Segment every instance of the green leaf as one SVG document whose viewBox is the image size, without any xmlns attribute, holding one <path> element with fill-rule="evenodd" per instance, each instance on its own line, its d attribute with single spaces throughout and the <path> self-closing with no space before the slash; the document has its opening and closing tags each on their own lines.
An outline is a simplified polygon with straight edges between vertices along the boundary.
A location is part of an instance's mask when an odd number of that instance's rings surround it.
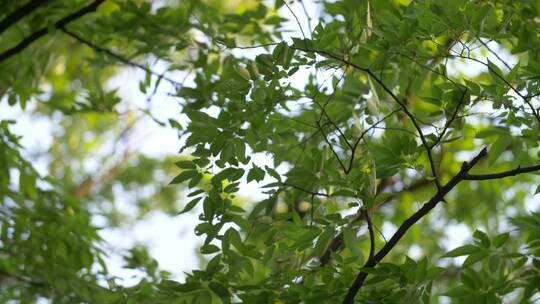
<svg viewBox="0 0 540 304">
<path fill-rule="evenodd" d="M 251 79 L 251 76 L 248 70 L 245 68 L 241 66 L 235 66 L 235 71 L 243 78 L 248 81 Z"/>
<path fill-rule="evenodd" d="M 220 160 L 223 164 L 224 163 L 233 159 L 235 152 L 235 148 L 233 143 L 227 143 L 223 148 L 220 155 Z"/>
<path fill-rule="evenodd" d="M 368 81 L 371 93 L 372 94 L 370 98 L 368 98 L 367 103 L 368 109 L 370 114 L 373 115 L 377 115 L 379 112 L 380 101 L 379 98 L 376 88 L 370 76 L 368 76 Z"/>
<path fill-rule="evenodd" d="M 415 281 L 420 282 L 424 281 L 426 278 L 428 274 L 427 270 L 428 265 L 428 261 L 427 258 L 424 257 L 418 262 L 415 271 Z"/>
<path fill-rule="evenodd" d="M 147 87 L 145 83 L 141 81 L 140 83 L 139 81 L 139 90 L 144 94 L 148 93 L 147 92 L 146 90 L 147 88 Z"/>
<path fill-rule="evenodd" d="M 222 181 L 226 179 L 227 179 L 232 182 L 236 181 L 242 177 L 244 173 L 244 170 L 240 168 L 236 168 L 228 167 L 230 168 L 226 168 L 214 176 L 211 180 L 213 184 L 217 184 Z"/>
<path fill-rule="evenodd" d="M 284 69 L 289 69 L 291 62 L 294 56 L 295 50 L 291 48 L 289 48 L 286 44 L 279 58 L 278 63 L 283 66 Z"/>
<path fill-rule="evenodd" d="M 191 179 L 188 185 L 189 188 L 193 188 L 193 187 L 197 186 L 202 179 L 204 175 L 198 172 L 191 178 Z"/>
<path fill-rule="evenodd" d="M 203 197 L 198 197 L 193 199 L 189 202 L 188 202 L 182 211 L 177 214 L 179 215 L 188 212 L 193 209 L 202 198 Z"/>
<path fill-rule="evenodd" d="M 219 251 L 220 249 L 220 248 L 216 246 L 211 244 L 206 244 L 208 245 L 204 245 L 200 248 L 200 252 L 203 254 L 211 254 Z"/>
<path fill-rule="evenodd" d="M 177 175 L 170 183 L 171 184 L 179 184 L 192 178 L 196 176 L 199 173 L 195 170 L 186 170 Z"/>
<path fill-rule="evenodd" d="M 35 199 L 36 195 L 36 178 L 32 175 L 28 173 L 24 170 L 20 170 L 19 181 L 19 191 L 30 199 Z"/>
<path fill-rule="evenodd" d="M 500 257 L 496 255 L 491 255 L 488 262 L 489 270 L 493 273 L 495 273 L 499 268 L 501 261 Z"/>
<path fill-rule="evenodd" d="M 480 261 L 489 255 L 489 251 L 487 250 L 481 250 L 483 251 L 476 252 L 469 255 L 465 261 L 464 260 L 463 266 L 469 266 L 474 264 L 479 261 Z"/>
<path fill-rule="evenodd" d="M 515 64 L 515 65 L 510 71 L 507 76 L 507 81 L 511 83 L 516 79 L 518 72 L 520 68 L 520 62 L 519 62 Z"/>
<path fill-rule="evenodd" d="M 506 232 L 508 233 L 502 233 L 498 235 L 492 239 L 493 245 L 497 248 L 501 247 L 505 242 L 509 239 L 510 233 Z"/>
<path fill-rule="evenodd" d="M 331 196 L 336 196 L 349 197 L 353 197 L 355 196 L 355 192 L 351 190 L 347 189 L 339 189 L 331 193 Z"/>
<path fill-rule="evenodd" d="M 266 263 L 271 259 L 274 253 L 275 247 L 273 244 L 266 249 L 265 253 L 261 259 L 261 262 Z"/>
<path fill-rule="evenodd" d="M 281 175 L 275 170 L 267 166 L 265 166 L 265 168 L 266 172 L 279 181 L 281 181 Z"/>
<path fill-rule="evenodd" d="M 284 52 L 286 48 L 287 47 L 285 42 L 280 42 L 282 43 L 277 44 L 272 53 L 272 57 L 274 61 L 279 62 L 280 58 Z"/>
<path fill-rule="evenodd" d="M 490 74 L 495 82 L 504 84 L 504 82 L 500 79 L 503 78 L 504 80 L 504 75 L 501 69 L 491 61 L 488 58 L 488 70 Z"/>
<path fill-rule="evenodd" d="M 217 120 L 209 115 L 203 112 L 199 111 L 186 111 L 186 114 L 193 123 L 200 124 L 203 126 L 206 124 L 207 125 L 214 126 L 218 126 Z"/>
<path fill-rule="evenodd" d="M 184 160 L 186 161 L 181 161 L 175 162 L 175 164 L 178 168 L 185 169 L 196 169 L 196 167 L 195 163 L 192 162 L 194 161 L 190 161 Z"/>
<path fill-rule="evenodd" d="M 343 238 L 346 248 L 350 250 L 356 257 L 361 257 L 363 256 L 361 248 L 361 243 L 359 239 L 356 234 L 356 231 L 352 229 L 348 228 L 346 228 L 343 232 Z"/>
<path fill-rule="evenodd" d="M 206 267 L 206 272 L 210 275 L 211 275 L 217 272 L 221 269 L 222 269 L 222 265 L 220 265 L 222 255 L 220 254 L 218 254 L 209 261 Z"/>
<path fill-rule="evenodd" d="M 230 297 L 230 293 L 226 286 L 223 284 L 219 282 L 213 281 L 214 282 L 210 282 L 208 286 L 215 294 L 222 298 L 228 298 Z"/>
<path fill-rule="evenodd" d="M 373 207 L 386 202 L 391 198 L 395 196 L 397 194 L 389 192 L 385 192 L 383 193 L 378 193 L 374 200 L 372 204 L 370 204 L 370 207 Z"/>
<path fill-rule="evenodd" d="M 195 301 L 195 304 L 203 304 L 212 303 L 212 297 L 213 299 L 211 292 L 206 290 L 201 290 L 197 295 L 197 297 Z"/>
<path fill-rule="evenodd" d="M 460 298 L 469 297 L 473 291 L 473 290 L 470 289 L 464 286 L 457 286 L 453 288 L 444 293 L 443 295 L 453 298 Z"/>
<path fill-rule="evenodd" d="M 482 231 L 477 229 L 477 230 L 474 231 L 473 236 L 475 239 L 479 240 L 483 247 L 485 248 L 489 248 L 491 245 L 489 238 L 486 233 L 482 232 Z"/>
<path fill-rule="evenodd" d="M 254 180 L 258 182 L 262 181 L 263 180 L 265 175 L 265 171 L 260 168 L 256 166 L 253 166 L 249 171 L 247 176 L 247 180 L 248 184 L 249 182 Z"/>
<path fill-rule="evenodd" d="M 319 257 L 323 255 L 333 237 L 334 237 L 335 231 L 334 229 L 329 228 L 325 230 L 319 235 L 319 236 L 317 240 L 316 245 L 314 249 L 314 254 Z"/>
<path fill-rule="evenodd" d="M 262 102 L 265 101 L 266 97 L 267 97 L 265 89 L 261 87 L 257 86 L 252 92 L 251 96 L 253 100 Z"/>
<path fill-rule="evenodd" d="M 506 135 L 507 136 L 502 136 L 498 137 L 496 141 L 492 144 L 488 154 L 488 163 L 491 165 L 495 163 L 495 162 L 499 157 L 507 148 L 511 143 L 512 142 L 512 138 L 510 136 Z"/>
<path fill-rule="evenodd" d="M 173 281 L 173 284 L 176 286 L 175 289 L 180 292 L 188 292 L 196 290 L 201 288 L 202 287 L 200 283 L 196 282 L 188 282 L 178 285 L 178 282 Z"/>
<path fill-rule="evenodd" d="M 444 255 L 443 254 L 443 258 L 448 257 L 456 257 L 460 256 L 467 255 L 478 252 L 482 250 L 481 248 L 474 245 L 466 244 L 468 245 L 461 246 L 454 249 L 448 252 Z"/>
</svg>

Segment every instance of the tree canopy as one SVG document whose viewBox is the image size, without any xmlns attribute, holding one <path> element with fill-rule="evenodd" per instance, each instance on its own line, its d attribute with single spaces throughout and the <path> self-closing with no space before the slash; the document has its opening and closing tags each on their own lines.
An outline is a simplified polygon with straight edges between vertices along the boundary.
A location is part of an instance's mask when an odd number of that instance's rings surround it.
<svg viewBox="0 0 540 304">
<path fill-rule="evenodd" d="M 185 0 L 175 1 L 113 0 L 27 0 L 0 2 L 0 294 L 0 302 L 107 303 L 531 303 L 540 301 L 540 228 L 539 197 L 540 147 L 540 0 L 349 0 L 327 1 L 287 0 Z M 178 225 L 195 216 L 199 222 L 192 233 L 203 238 L 197 252 L 202 263 L 184 274 L 164 271 L 146 246 L 137 244 L 121 254 L 123 267 L 143 273 L 135 283 L 127 284 L 109 267 L 114 245 L 103 239 L 103 230 L 131 226 L 158 210 L 176 218 Z M 149 155 L 136 141 L 148 127 L 175 133 L 178 154 Z M 25 139 L 45 133 L 51 138 L 46 147 L 24 146 Z M 18 112 L 16 119 L 6 119 L 2 111 Z M 167 143 L 161 141 L 150 148 L 161 150 Z M 28 127 L 16 129 L 26 116 Z M 144 101 L 133 102 L 126 91 Z"/>
</svg>

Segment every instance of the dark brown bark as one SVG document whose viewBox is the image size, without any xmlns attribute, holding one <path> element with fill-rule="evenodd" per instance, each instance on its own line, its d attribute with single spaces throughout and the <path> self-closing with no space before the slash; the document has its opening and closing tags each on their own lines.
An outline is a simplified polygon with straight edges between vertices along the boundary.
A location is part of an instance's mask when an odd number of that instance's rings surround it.
<svg viewBox="0 0 540 304">
<path fill-rule="evenodd" d="M 33 0 L 20 7 L 16 10 L 10 14 L 5 17 L 0 23 L 0 35 L 6 30 L 23 18 L 29 15 L 40 7 L 52 1 L 50 0 Z"/>
<path fill-rule="evenodd" d="M 33 33 L 29 36 L 24 39 L 17 45 L 7 50 L 0 54 L 0 63 L 21 52 L 34 42 L 40 38 L 46 35 L 49 31 L 48 27 L 44 27 L 39 30 Z M 82 17 L 87 14 L 94 12 L 105 0 L 94 0 L 93 2 L 77 11 L 63 18 L 55 23 L 54 26 L 59 29 L 63 28 L 68 24 Z"/>
</svg>

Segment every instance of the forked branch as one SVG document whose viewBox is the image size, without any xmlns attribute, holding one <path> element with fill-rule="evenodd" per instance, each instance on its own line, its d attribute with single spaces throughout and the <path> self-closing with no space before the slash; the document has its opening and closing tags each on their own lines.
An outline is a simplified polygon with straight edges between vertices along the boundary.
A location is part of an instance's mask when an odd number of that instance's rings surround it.
<svg viewBox="0 0 540 304">
<path fill-rule="evenodd" d="M 378 251 L 372 259 L 368 260 L 364 266 L 364 268 L 373 268 L 395 247 L 398 242 L 412 226 L 426 215 L 442 201 L 447 193 L 451 191 L 460 181 L 464 180 L 469 171 L 477 164 L 480 159 L 487 155 L 487 151 L 485 148 L 469 162 L 464 162 L 459 172 L 446 184 L 440 188 L 430 200 L 426 203 L 416 212 L 404 221 L 387 243 Z M 349 289 L 347 294 L 343 302 L 345 304 L 352 304 L 356 295 L 362 286 L 368 274 L 366 271 L 361 271 Z"/>
<path fill-rule="evenodd" d="M 437 191 L 435 195 L 416 212 L 404 221 L 388 242 L 375 255 L 373 259 L 367 261 L 363 268 L 373 268 L 395 247 L 398 242 L 412 226 L 425 216 L 443 200 L 445 195 L 451 191 L 457 184 L 464 180 L 484 180 L 497 179 L 540 170 L 540 165 L 538 165 L 522 168 L 519 167 L 515 169 L 499 173 L 480 175 L 473 175 L 468 173 L 481 159 L 487 155 L 487 151 L 485 148 L 469 162 L 464 162 L 460 170 L 450 181 Z M 362 286 L 369 273 L 361 271 L 349 289 L 347 294 L 343 302 L 345 304 L 353 304 L 354 298 Z"/>
</svg>

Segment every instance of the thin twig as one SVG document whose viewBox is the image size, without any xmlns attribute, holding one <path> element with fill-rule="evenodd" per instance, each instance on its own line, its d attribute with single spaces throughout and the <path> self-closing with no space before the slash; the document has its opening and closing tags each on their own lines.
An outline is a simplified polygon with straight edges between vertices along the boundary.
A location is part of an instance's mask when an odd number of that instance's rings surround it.
<svg viewBox="0 0 540 304">
<path fill-rule="evenodd" d="M 315 196 L 319 196 L 328 197 L 331 195 L 324 193 L 311 191 L 299 186 L 286 182 L 284 182 L 280 183 L 284 186 L 290 187 L 306 193 Z"/>
<path fill-rule="evenodd" d="M 333 147 L 334 146 L 327 137 L 327 135 L 325 134 L 319 121 L 317 121 L 317 124 L 320 131 L 325 141 L 336 158 L 339 164 L 344 172 L 347 172 L 347 169 L 338 154 Z"/>
<path fill-rule="evenodd" d="M 362 132 L 362 134 L 358 137 L 354 143 L 352 148 L 351 155 L 348 167 L 345 173 L 348 174 L 352 169 L 356 152 L 356 148 L 357 149 L 360 142 L 368 132 L 375 128 L 381 123 L 390 117 L 394 114 L 400 111 L 401 110 L 393 110 L 388 114 L 368 128 Z"/>
<path fill-rule="evenodd" d="M 102 47 L 65 28 L 60 29 L 66 34 L 77 40 L 79 42 L 86 45 L 91 48 L 95 51 L 105 54 L 121 62 L 126 65 L 138 68 L 146 72 L 156 76 L 165 80 L 171 84 L 177 89 L 182 87 L 182 83 L 174 80 L 161 73 L 156 72 L 141 64 L 135 63 L 124 57 L 108 49 Z"/>
<path fill-rule="evenodd" d="M 288 9 L 295 19 L 300 30 L 303 38 L 306 39 L 306 36 L 300 22 L 298 18 L 294 12 L 291 8 L 287 3 L 286 0 L 283 1 L 284 4 Z"/>
<path fill-rule="evenodd" d="M 456 106 L 456 107 L 451 117 L 446 123 L 441 134 L 431 146 L 430 149 L 432 149 L 444 138 L 445 134 L 449 127 L 455 119 L 459 110 L 461 107 L 465 99 L 467 91 L 467 89 L 466 88 L 463 92 L 459 102 Z"/>
<path fill-rule="evenodd" d="M 310 37 L 312 37 L 313 30 L 311 25 L 311 21 L 312 19 L 308 12 L 303 0 L 299 0 L 299 1 L 301 5 L 307 20 L 308 26 L 308 28 L 310 32 Z"/>
<path fill-rule="evenodd" d="M 540 124 L 540 115 L 536 109 L 534 107 L 530 101 L 531 97 L 523 95 L 519 90 L 511 84 L 501 75 L 491 67 L 488 63 L 484 63 L 484 62 L 478 59 L 468 56 L 457 55 L 458 57 L 476 62 L 483 65 L 488 68 L 488 70 L 492 72 L 498 78 L 502 81 L 513 91 L 520 97 L 522 98 L 525 103 L 529 106 L 533 113 L 533 115 L 536 119 L 539 124 Z"/>
<path fill-rule="evenodd" d="M 519 166 L 515 169 L 497 173 L 487 174 L 482 174 L 478 175 L 474 174 L 466 174 L 463 179 L 466 180 L 486 180 L 499 179 L 507 177 L 514 176 L 520 174 L 528 173 L 540 170 L 540 165 L 533 165 L 535 166 L 523 167 L 523 168 Z"/>
<path fill-rule="evenodd" d="M 510 65 L 504 61 L 497 53 L 492 50 L 491 49 L 488 45 L 488 44 L 483 41 L 477 34 L 476 36 L 477 40 L 491 53 L 502 63 L 510 70 L 512 70 L 512 67 L 508 66 Z"/>
<path fill-rule="evenodd" d="M 429 161 L 432 174 L 436 185 L 439 190 L 441 188 L 431 150 L 428 144 L 424 134 L 416 118 L 406 106 L 404 102 L 400 100 L 384 82 L 368 68 L 360 66 L 335 54 L 322 50 L 307 48 L 303 48 L 292 46 L 289 47 L 299 51 L 318 54 L 324 57 L 334 59 L 365 73 L 374 79 L 382 88 L 402 109 L 411 121 L 419 134 L 422 144 L 426 150 Z"/>
</svg>

